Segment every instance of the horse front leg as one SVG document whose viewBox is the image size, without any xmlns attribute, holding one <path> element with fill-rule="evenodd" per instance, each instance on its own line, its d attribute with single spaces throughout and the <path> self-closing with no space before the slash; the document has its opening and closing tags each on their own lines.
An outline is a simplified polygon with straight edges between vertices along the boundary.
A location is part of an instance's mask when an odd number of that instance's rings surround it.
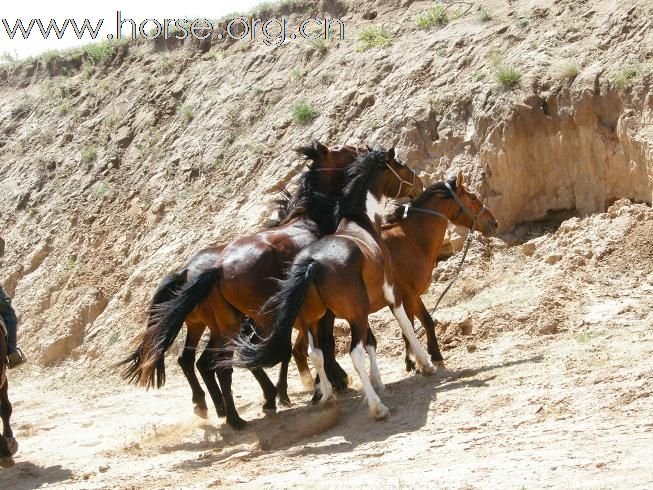
<svg viewBox="0 0 653 490">
<path fill-rule="evenodd" d="M 431 357 L 431 361 L 439 365 L 444 366 L 444 360 L 440 350 L 435 332 L 435 323 L 420 297 L 418 298 L 417 311 L 416 313 L 418 318 L 425 330 L 427 341 L 427 350 Z"/>
</svg>

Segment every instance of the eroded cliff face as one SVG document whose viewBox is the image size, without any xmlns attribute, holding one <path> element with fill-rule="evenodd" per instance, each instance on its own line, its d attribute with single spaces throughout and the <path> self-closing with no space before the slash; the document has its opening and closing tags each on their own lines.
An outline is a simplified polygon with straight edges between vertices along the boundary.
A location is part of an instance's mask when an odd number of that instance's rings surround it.
<svg viewBox="0 0 653 490">
<path fill-rule="evenodd" d="M 304 164 L 291 149 L 314 138 L 327 143 L 379 143 L 392 146 L 430 183 L 464 169 L 473 187 L 485 197 L 505 233 L 521 222 L 543 219 L 552 211 L 566 210 L 583 215 L 601 211 L 621 196 L 650 204 L 653 191 L 653 95 L 648 64 L 653 56 L 652 14 L 645 0 L 624 6 L 612 1 L 486 2 L 494 18 L 482 23 L 472 11 L 437 29 L 419 29 L 414 18 L 432 5 L 426 2 L 305 3 L 285 13 L 300 20 L 306 6 L 341 14 L 349 25 L 348 39 L 320 46 L 298 41 L 279 48 L 250 43 L 122 44 L 104 63 L 90 69 L 70 55 L 0 69 L 0 226 L 8 247 L 0 268 L 0 280 L 16 298 L 23 343 L 29 355 L 47 365 L 68 357 L 85 362 L 105 362 L 123 351 L 143 325 L 144 311 L 156 283 L 199 249 L 258 229 L 272 211 L 276 192 L 293 183 Z M 392 44 L 361 51 L 355 32 L 368 26 L 385 24 Z M 499 66 L 514 66 L 522 76 L 511 90 L 496 84 L 495 73 Z M 303 126 L 290 116 L 293 105 L 306 100 L 319 115 Z M 560 75 L 560 64 L 577 67 L 578 76 Z"/>
</svg>

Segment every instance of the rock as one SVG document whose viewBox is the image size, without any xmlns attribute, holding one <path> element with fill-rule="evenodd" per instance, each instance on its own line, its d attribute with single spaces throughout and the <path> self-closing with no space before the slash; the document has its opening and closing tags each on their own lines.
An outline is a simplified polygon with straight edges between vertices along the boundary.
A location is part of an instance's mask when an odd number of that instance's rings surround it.
<svg viewBox="0 0 653 490">
<path fill-rule="evenodd" d="M 535 253 L 536 249 L 536 244 L 533 242 L 527 242 L 522 245 L 522 252 L 527 256 L 531 256 Z"/>
<path fill-rule="evenodd" d="M 131 128 L 128 126 L 122 126 L 118 130 L 113 137 L 114 142 L 121 148 L 127 148 L 133 139 L 133 134 Z"/>
<path fill-rule="evenodd" d="M 558 262 L 562 259 L 562 256 L 558 254 L 550 254 L 552 255 L 548 255 L 545 259 L 545 263 L 549 264 L 550 265 L 556 264 Z"/>
</svg>

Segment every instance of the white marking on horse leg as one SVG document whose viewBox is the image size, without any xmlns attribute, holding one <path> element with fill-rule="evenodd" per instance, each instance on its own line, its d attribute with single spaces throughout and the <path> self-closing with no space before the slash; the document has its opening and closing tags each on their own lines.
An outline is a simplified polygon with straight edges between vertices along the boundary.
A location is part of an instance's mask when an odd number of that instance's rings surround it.
<svg viewBox="0 0 653 490">
<path fill-rule="evenodd" d="M 402 304 L 391 308 L 393 314 L 399 323 L 403 333 L 407 337 L 412 350 L 421 369 L 424 374 L 434 374 L 435 370 L 432 365 L 431 365 L 426 353 L 417 339 L 415 335 L 414 329 Z"/>
<path fill-rule="evenodd" d="M 366 199 L 366 207 L 365 212 L 372 222 L 375 223 L 377 218 L 381 218 L 385 212 L 385 207 L 386 199 L 384 195 L 378 200 L 372 193 L 368 191 Z"/>
<path fill-rule="evenodd" d="M 323 396 L 320 400 L 320 404 L 324 404 L 330 399 L 333 394 L 332 386 L 326 374 L 324 366 L 324 358 L 322 350 L 314 347 L 313 337 L 309 331 L 308 336 L 309 345 L 308 352 L 310 359 L 319 375 L 320 379 L 320 390 Z"/>
<path fill-rule="evenodd" d="M 378 419 L 384 418 L 389 415 L 389 410 L 382 404 L 371 383 L 366 371 L 365 360 L 365 352 L 363 348 L 363 343 L 359 342 L 356 346 L 350 353 L 353 364 L 361 380 L 366 397 L 368 401 L 369 413 L 370 417 Z"/>
<path fill-rule="evenodd" d="M 367 345 L 366 350 L 370 359 L 370 378 L 371 382 L 378 391 L 382 391 L 386 388 L 382 382 L 380 372 L 377 361 L 376 348 L 371 345 Z"/>
<path fill-rule="evenodd" d="M 384 278 L 384 283 L 382 287 L 383 294 L 384 298 L 391 308 L 395 306 L 396 301 L 394 293 L 394 289 L 392 285 L 388 282 L 387 278 Z"/>
</svg>

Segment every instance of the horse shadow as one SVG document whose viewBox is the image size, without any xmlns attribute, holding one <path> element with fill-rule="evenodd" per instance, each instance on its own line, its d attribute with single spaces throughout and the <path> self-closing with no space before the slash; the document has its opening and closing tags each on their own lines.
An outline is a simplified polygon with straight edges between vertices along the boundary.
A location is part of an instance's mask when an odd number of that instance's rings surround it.
<svg viewBox="0 0 653 490">
<path fill-rule="evenodd" d="M 42 487 L 44 485 L 62 482 L 70 479 L 74 476 L 72 471 L 59 465 L 55 465 L 47 467 L 37 465 L 30 462 L 18 462 L 15 466 L 0 470 L 0 488 L 16 490 L 30 490 Z"/>
<path fill-rule="evenodd" d="M 241 457 L 248 458 L 271 451 L 284 450 L 291 456 L 343 453 L 352 451 L 361 444 L 372 442 L 381 442 L 398 434 L 419 431 L 427 422 L 429 412 L 437 410 L 437 394 L 469 387 L 483 388 L 497 376 L 475 377 L 481 374 L 522 364 L 542 362 L 543 356 L 534 356 L 528 358 L 455 371 L 447 370 L 434 377 L 414 375 L 387 384 L 384 391 L 380 395 L 384 404 L 390 409 L 391 415 L 386 420 L 376 421 L 369 419 L 364 395 L 359 390 L 349 389 L 337 394 L 337 401 L 326 405 L 299 405 L 250 421 L 245 431 L 235 431 L 225 424 L 221 426 L 203 425 L 204 440 L 165 447 L 163 451 L 191 450 L 208 451 L 199 458 L 178 463 L 177 470 L 202 467 Z"/>
</svg>

